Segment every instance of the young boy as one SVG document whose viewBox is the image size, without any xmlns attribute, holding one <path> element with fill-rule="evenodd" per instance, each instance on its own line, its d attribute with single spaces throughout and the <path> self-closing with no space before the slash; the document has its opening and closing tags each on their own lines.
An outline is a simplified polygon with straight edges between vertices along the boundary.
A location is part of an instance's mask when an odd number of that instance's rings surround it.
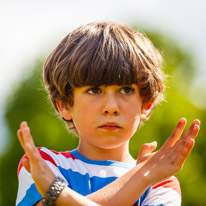
<svg viewBox="0 0 206 206">
<path fill-rule="evenodd" d="M 63 152 L 56 152 L 43 148 L 36 148 L 26 122 L 22 122 L 17 133 L 20 142 L 26 154 L 21 160 L 18 171 L 19 181 L 19 187 L 16 205 L 95 205 L 123 206 L 140 205 L 152 205 L 156 206 L 169 205 L 177 206 L 181 204 L 181 194 L 178 181 L 174 176 L 182 167 L 194 144 L 194 140 L 199 130 L 200 122 L 195 120 L 189 129 L 180 137 L 187 122 L 183 117 L 168 139 L 159 151 L 152 153 L 156 147 L 156 142 L 143 145 L 136 160 L 133 159 L 129 152 L 129 140 L 139 127 L 141 122 L 149 117 L 153 108 L 163 99 L 164 77 L 161 68 L 161 56 L 145 36 L 125 26 L 115 23 L 99 22 L 82 26 L 66 36 L 49 57 L 44 66 L 44 80 L 53 104 L 68 126 L 69 130 L 79 136 L 79 144 L 76 150 Z"/>
</svg>

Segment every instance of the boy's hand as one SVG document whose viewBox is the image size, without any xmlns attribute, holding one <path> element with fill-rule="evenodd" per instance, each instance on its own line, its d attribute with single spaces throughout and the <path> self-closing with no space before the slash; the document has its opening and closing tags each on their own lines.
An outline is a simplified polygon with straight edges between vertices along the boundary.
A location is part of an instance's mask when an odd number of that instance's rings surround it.
<svg viewBox="0 0 206 206">
<path fill-rule="evenodd" d="M 37 188 L 41 195 L 44 196 L 44 195 L 52 181 L 54 180 L 55 176 L 51 170 L 42 158 L 40 154 L 33 141 L 32 136 L 31 136 L 29 127 L 28 127 L 26 122 L 22 122 L 20 126 L 20 128 L 17 133 L 18 138 L 21 144 L 21 145 L 29 159 L 23 159 L 23 164 L 27 171 L 31 173 L 32 177 L 35 182 Z"/>
<path fill-rule="evenodd" d="M 186 159 L 190 153 L 194 145 L 194 141 L 199 131 L 200 125 L 200 120 L 195 120 L 187 131 L 181 136 L 186 124 L 186 119 L 182 118 L 179 122 L 174 130 L 163 146 L 156 152 L 152 153 L 157 146 L 155 142 L 148 144 L 143 145 L 139 153 L 137 160 L 137 164 L 141 167 L 145 177 L 148 177 L 150 183 L 155 184 L 161 181 L 166 179 L 180 171 Z"/>
</svg>

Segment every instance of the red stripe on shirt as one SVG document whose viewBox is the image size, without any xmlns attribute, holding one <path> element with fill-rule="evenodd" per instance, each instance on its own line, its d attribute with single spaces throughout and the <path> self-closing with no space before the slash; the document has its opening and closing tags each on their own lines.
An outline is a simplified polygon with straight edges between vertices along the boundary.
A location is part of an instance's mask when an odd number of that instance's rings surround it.
<svg viewBox="0 0 206 206">
<path fill-rule="evenodd" d="M 50 162 L 57 167 L 57 165 L 53 159 L 46 153 L 42 151 L 39 149 L 39 151 L 43 159 L 49 161 Z"/>
<path fill-rule="evenodd" d="M 46 153 L 42 151 L 41 152 L 41 147 L 38 148 L 38 149 L 42 158 L 45 160 L 50 162 L 57 167 L 57 165 L 53 159 Z M 19 165 L 18 166 L 18 175 L 19 177 L 19 173 L 22 167 L 23 167 L 23 163 L 22 163 L 24 159 L 28 159 L 27 155 L 24 155 L 20 161 Z"/>
<path fill-rule="evenodd" d="M 57 164 L 55 162 L 48 154 L 41 150 L 41 147 L 38 148 L 38 149 L 43 159 L 48 161 L 50 162 L 57 167 Z M 57 155 L 61 154 L 65 157 L 68 158 L 72 158 L 73 160 L 75 159 L 79 159 L 77 158 L 71 154 L 72 153 L 68 151 L 64 152 L 60 152 L 52 151 L 52 150 L 50 151 Z M 19 173 L 21 169 L 23 166 L 22 162 L 24 159 L 28 159 L 28 158 L 25 154 L 20 161 L 18 168 L 18 175 L 19 177 Z"/>
<path fill-rule="evenodd" d="M 161 182 L 158 184 L 152 187 L 154 188 L 151 189 L 156 189 L 160 187 L 169 188 L 170 188 L 174 190 L 181 196 L 181 191 L 179 182 L 177 178 L 176 177 L 172 177 L 168 179 L 162 182 Z"/>
<path fill-rule="evenodd" d="M 53 153 L 58 155 L 61 154 L 65 157 L 68 158 L 72 158 L 74 160 L 75 159 L 79 159 L 77 158 L 71 154 L 72 153 L 68 151 L 64 152 L 62 152 L 50 151 L 53 152 Z"/>
<path fill-rule="evenodd" d="M 18 168 L 17 172 L 18 170 L 17 174 L 19 177 L 19 173 L 21 169 L 23 166 L 22 162 L 24 159 L 28 159 L 27 155 L 24 155 L 21 159 L 19 165 L 18 164 Z"/>
</svg>

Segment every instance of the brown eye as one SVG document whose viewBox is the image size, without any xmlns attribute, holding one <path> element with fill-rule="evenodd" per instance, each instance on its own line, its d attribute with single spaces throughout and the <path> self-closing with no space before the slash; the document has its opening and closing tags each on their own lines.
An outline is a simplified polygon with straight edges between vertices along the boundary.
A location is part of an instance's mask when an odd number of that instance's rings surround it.
<svg viewBox="0 0 206 206">
<path fill-rule="evenodd" d="M 87 93 L 92 94 L 100 94 L 101 93 L 101 89 L 99 88 L 91 88 L 87 90 Z"/>
<path fill-rule="evenodd" d="M 122 94 L 129 95 L 133 93 L 134 93 L 134 88 L 130 87 L 124 87 L 120 89 L 120 93 Z"/>
</svg>

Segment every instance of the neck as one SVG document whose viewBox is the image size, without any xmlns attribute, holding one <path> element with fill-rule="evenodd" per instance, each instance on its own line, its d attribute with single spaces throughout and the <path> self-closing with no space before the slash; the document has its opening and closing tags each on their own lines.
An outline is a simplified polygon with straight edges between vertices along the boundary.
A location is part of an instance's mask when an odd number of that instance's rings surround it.
<svg viewBox="0 0 206 206">
<path fill-rule="evenodd" d="M 110 149 L 101 148 L 97 148 L 90 145 L 86 147 L 82 147 L 80 143 L 77 149 L 78 152 L 82 155 L 88 159 L 93 160 L 97 160 L 101 161 L 110 160 L 122 162 L 127 163 L 132 163 L 134 160 L 132 156 L 130 155 L 129 150 L 128 143 L 118 147 Z"/>
</svg>

